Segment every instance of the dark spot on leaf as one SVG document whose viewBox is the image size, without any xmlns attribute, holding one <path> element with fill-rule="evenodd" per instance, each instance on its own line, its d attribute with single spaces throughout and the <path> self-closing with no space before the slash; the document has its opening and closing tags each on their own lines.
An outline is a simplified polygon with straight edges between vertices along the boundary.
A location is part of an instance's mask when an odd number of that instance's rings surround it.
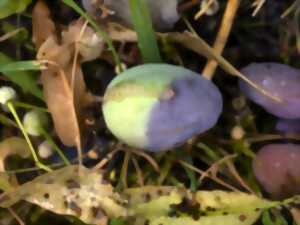
<svg viewBox="0 0 300 225">
<path fill-rule="evenodd" d="M 208 206 L 206 210 L 208 211 L 212 211 L 212 212 L 216 211 L 216 209 L 212 207 Z"/>
<path fill-rule="evenodd" d="M 45 199 L 49 199 L 50 196 L 49 193 L 46 193 L 43 195 Z"/>
<path fill-rule="evenodd" d="M 177 212 L 173 209 L 171 209 L 168 213 L 168 217 L 175 218 L 179 217 L 178 216 Z"/>
<path fill-rule="evenodd" d="M 194 202 L 186 198 L 183 198 L 182 202 L 179 204 L 174 204 L 170 205 L 170 208 L 173 210 L 178 211 L 182 213 L 185 213 L 191 216 L 194 220 L 198 220 L 199 219 L 201 214 L 200 209 L 200 204 L 196 202 Z"/>
<path fill-rule="evenodd" d="M 143 196 L 144 202 L 146 202 L 146 203 L 150 201 L 151 199 L 151 195 L 149 193 L 145 193 Z"/>
<path fill-rule="evenodd" d="M 66 187 L 69 189 L 80 188 L 80 184 L 76 181 L 72 179 L 70 179 L 66 181 Z"/>
<path fill-rule="evenodd" d="M 248 218 L 244 215 L 242 213 L 239 217 L 239 219 L 242 223 L 243 222 Z"/>
<path fill-rule="evenodd" d="M 150 223 L 149 219 L 148 221 L 147 219 L 144 224 L 145 225 L 149 225 Z"/>
<path fill-rule="evenodd" d="M 80 216 L 82 212 L 82 210 L 75 202 L 71 201 L 68 205 L 68 209 L 69 208 L 75 212 L 78 216 Z"/>
<path fill-rule="evenodd" d="M 157 190 L 157 195 L 159 196 L 163 195 L 163 191 L 160 189 Z"/>
<path fill-rule="evenodd" d="M 224 212 L 221 214 L 225 215 L 228 215 L 228 212 Z"/>
<path fill-rule="evenodd" d="M 93 207 L 91 208 L 93 217 L 97 219 L 100 219 L 106 216 L 105 212 L 99 207 Z"/>
</svg>

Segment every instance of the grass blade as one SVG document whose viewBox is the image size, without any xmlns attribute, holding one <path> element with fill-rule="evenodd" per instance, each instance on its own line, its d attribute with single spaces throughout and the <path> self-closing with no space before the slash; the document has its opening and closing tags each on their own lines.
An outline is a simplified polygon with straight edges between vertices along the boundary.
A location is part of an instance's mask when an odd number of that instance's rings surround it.
<svg viewBox="0 0 300 225">
<path fill-rule="evenodd" d="M 43 97 L 42 90 L 38 87 L 36 79 L 30 72 L 24 70 L 39 70 L 40 66 L 34 60 L 34 64 L 33 61 L 21 62 L 15 62 L 7 56 L 4 54 L 0 52 L 0 72 L 10 80 L 22 88 L 24 92 L 26 92 L 30 93 L 43 101 Z"/>
<path fill-rule="evenodd" d="M 144 60 L 144 63 L 157 63 L 162 61 L 161 58 L 155 35 L 152 24 L 152 22 L 149 11 L 147 5 L 144 0 L 129 0 L 130 9 L 132 21 L 136 32 L 137 32 L 138 38 L 138 44 Z"/>
</svg>

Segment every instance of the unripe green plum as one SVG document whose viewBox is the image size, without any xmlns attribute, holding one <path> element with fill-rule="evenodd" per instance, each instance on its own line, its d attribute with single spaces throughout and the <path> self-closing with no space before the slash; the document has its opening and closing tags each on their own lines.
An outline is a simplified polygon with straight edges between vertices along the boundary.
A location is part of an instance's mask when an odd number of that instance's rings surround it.
<svg viewBox="0 0 300 225">
<path fill-rule="evenodd" d="M 165 64 L 146 64 L 129 69 L 117 76 L 109 85 L 104 96 L 104 101 L 102 106 L 105 122 L 112 133 L 122 141 L 133 147 L 140 148 L 151 151 L 160 151 L 167 150 L 184 143 L 188 139 L 209 129 L 215 125 L 222 111 L 222 97 L 220 92 L 214 84 L 193 71 L 177 66 Z"/>
</svg>

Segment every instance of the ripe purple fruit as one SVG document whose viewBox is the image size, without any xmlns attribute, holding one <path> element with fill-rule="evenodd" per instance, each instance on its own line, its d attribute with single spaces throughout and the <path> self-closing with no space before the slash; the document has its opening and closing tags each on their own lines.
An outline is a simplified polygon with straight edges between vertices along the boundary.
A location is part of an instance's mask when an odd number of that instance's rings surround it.
<svg viewBox="0 0 300 225">
<path fill-rule="evenodd" d="M 279 119 L 276 124 L 276 130 L 283 132 L 287 132 L 296 133 L 300 132 L 300 119 Z"/>
<path fill-rule="evenodd" d="M 219 90 L 211 81 L 207 80 L 198 74 L 190 70 L 177 66 L 165 64 L 147 64 L 129 69 L 117 76 L 109 85 L 104 96 L 103 111 L 105 121 L 108 127 L 114 135 L 124 142 L 131 146 L 144 149 L 151 151 L 158 151 L 167 150 L 183 143 L 193 136 L 206 131 L 215 125 L 222 111 L 222 98 Z"/>
<path fill-rule="evenodd" d="M 277 97 L 282 100 L 278 102 L 266 96 L 261 93 L 244 81 L 240 81 L 240 88 L 245 94 L 249 98 L 253 101 L 261 106 L 267 111 L 272 114 L 279 117 L 289 119 L 293 119 L 300 118 L 300 70 L 291 67 L 287 65 L 276 63 L 252 63 L 241 70 L 249 79 L 258 85 L 272 95 Z"/>
<path fill-rule="evenodd" d="M 253 162 L 253 170 L 256 177 L 259 182 L 262 186 L 273 198 L 280 199 L 292 196 L 296 194 L 300 194 L 300 168 L 299 164 L 300 160 L 300 145 L 292 144 L 270 144 L 261 148 L 257 154 L 256 158 Z"/>
</svg>

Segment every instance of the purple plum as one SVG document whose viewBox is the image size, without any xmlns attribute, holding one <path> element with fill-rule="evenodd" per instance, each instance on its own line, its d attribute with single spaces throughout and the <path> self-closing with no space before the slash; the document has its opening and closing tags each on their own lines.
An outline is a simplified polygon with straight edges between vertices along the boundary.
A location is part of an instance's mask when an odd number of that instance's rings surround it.
<svg viewBox="0 0 300 225">
<path fill-rule="evenodd" d="M 274 96 L 276 96 L 282 100 L 278 102 L 264 95 L 244 81 L 240 81 L 240 88 L 245 95 L 253 101 L 263 107 L 267 111 L 272 114 L 281 118 L 291 119 L 295 119 L 300 118 L 300 70 L 291 67 L 287 65 L 276 63 L 252 63 L 241 70 L 242 73 L 246 75 L 249 79 Z"/>
<path fill-rule="evenodd" d="M 300 119 L 279 119 L 276 124 L 276 130 L 283 132 L 297 133 L 300 132 Z"/>
<path fill-rule="evenodd" d="M 277 199 L 281 199 L 292 196 L 296 194 L 300 194 L 300 164 L 299 166 L 300 158 L 300 145 L 292 144 L 270 144 L 261 148 L 257 154 L 256 158 L 253 162 L 253 169 L 255 176 L 266 192 L 268 192 L 273 198 Z"/>
</svg>

